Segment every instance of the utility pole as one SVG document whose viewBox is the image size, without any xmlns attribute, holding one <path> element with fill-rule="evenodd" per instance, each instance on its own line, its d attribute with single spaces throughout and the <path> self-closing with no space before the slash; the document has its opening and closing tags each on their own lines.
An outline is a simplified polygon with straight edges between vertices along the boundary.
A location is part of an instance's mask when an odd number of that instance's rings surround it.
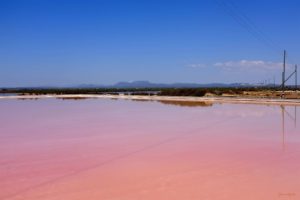
<svg viewBox="0 0 300 200">
<path fill-rule="evenodd" d="M 286 61 L 286 50 L 284 50 L 283 66 L 282 79 L 282 97 L 284 97 L 284 94 L 285 90 L 284 92 L 285 86 L 285 75 Z"/>
</svg>

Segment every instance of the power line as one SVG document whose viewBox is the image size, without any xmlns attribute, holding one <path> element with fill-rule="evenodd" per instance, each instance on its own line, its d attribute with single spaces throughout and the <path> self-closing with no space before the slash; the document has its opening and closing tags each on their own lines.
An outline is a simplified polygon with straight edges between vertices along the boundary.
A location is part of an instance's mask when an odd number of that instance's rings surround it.
<svg viewBox="0 0 300 200">
<path fill-rule="evenodd" d="M 285 48 L 281 48 L 281 46 L 276 43 L 269 37 L 259 28 L 253 22 L 247 15 L 242 12 L 241 11 L 232 1 L 228 0 L 215 0 L 223 9 L 226 13 L 230 16 L 243 28 L 256 39 L 276 53 L 276 55 L 284 49 Z M 282 75 L 282 89 L 284 94 L 284 86 L 285 84 L 291 76 L 295 75 L 295 79 L 297 79 L 297 72 L 296 68 L 295 71 L 291 74 L 290 75 L 288 79 L 285 79 L 286 58 L 287 56 L 285 49 L 284 52 L 284 61 L 283 63 L 284 67 Z M 296 63 L 295 60 L 290 58 L 290 60 L 294 63 Z M 296 83 L 294 84 L 297 84 L 297 80 L 295 81 Z M 297 87 L 296 85 L 295 88 Z"/>
<path fill-rule="evenodd" d="M 215 0 L 216 3 L 220 5 L 225 12 L 231 17 L 245 30 L 256 39 L 270 49 L 276 53 L 277 57 L 279 54 L 280 56 L 283 49 L 280 45 L 273 40 L 266 34 L 244 13 L 231 1 L 229 0 Z M 293 62 L 296 63 L 292 58 L 289 59 Z"/>
<path fill-rule="evenodd" d="M 227 0 L 228 4 L 230 4 L 232 8 L 234 8 L 237 14 L 239 14 L 245 21 L 257 34 L 261 39 L 262 40 L 269 46 L 276 51 L 277 51 L 281 52 L 282 48 L 269 37 L 257 26 L 256 25 L 251 19 L 236 6 L 237 5 L 232 2 L 233 1 Z"/>
<path fill-rule="evenodd" d="M 240 14 L 242 13 L 237 11 L 237 7 L 232 3 L 229 3 L 229 1 L 217 0 L 216 1 L 228 15 L 232 18 L 245 30 L 253 37 L 266 46 L 274 51 L 278 56 L 278 54 L 280 51 L 277 46 L 272 43 L 269 39 L 266 39 L 266 37 L 263 33 L 262 35 L 262 31 L 258 30 L 257 26 L 255 26 L 253 22 L 249 20 L 249 18 L 244 14 Z"/>
</svg>

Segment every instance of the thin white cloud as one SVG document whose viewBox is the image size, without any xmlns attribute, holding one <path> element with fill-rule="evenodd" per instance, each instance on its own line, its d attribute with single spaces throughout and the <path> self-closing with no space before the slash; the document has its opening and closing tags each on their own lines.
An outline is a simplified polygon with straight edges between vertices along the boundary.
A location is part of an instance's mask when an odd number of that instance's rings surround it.
<svg viewBox="0 0 300 200">
<path fill-rule="evenodd" d="M 226 70 L 264 70 L 262 71 L 271 70 L 281 70 L 282 68 L 282 63 L 278 62 L 265 61 L 259 60 L 242 60 L 238 61 L 234 61 L 220 62 L 215 63 L 214 66 L 219 67 Z M 289 65 L 286 66 L 289 67 Z"/>
<path fill-rule="evenodd" d="M 208 66 L 205 64 L 197 63 L 199 64 L 191 64 L 187 65 L 187 67 L 194 68 L 204 68 Z"/>
</svg>

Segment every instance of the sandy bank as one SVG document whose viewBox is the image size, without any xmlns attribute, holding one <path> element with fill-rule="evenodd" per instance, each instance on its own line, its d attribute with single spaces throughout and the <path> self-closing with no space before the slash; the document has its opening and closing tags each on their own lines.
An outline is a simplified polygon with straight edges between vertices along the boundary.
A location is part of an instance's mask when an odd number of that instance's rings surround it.
<svg viewBox="0 0 300 200">
<path fill-rule="evenodd" d="M 49 98 L 72 99 L 97 98 L 108 98 L 119 99 L 138 100 L 161 101 L 178 101 L 199 102 L 220 103 L 224 103 L 247 104 L 256 104 L 279 105 L 291 105 L 300 106 L 300 99 L 283 99 L 261 98 L 251 98 L 229 97 L 188 97 L 154 96 L 150 96 L 128 95 L 97 95 L 78 94 L 74 95 L 31 95 L 9 96 L 0 96 L 0 99 L 36 99 Z"/>
</svg>

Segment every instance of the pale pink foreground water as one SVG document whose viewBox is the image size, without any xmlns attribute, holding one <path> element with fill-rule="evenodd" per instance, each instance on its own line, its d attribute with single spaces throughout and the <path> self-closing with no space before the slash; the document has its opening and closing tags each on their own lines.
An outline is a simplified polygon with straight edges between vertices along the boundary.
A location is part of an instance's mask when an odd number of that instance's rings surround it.
<svg viewBox="0 0 300 200">
<path fill-rule="evenodd" d="M 63 100 L 50 99 L 46 100 L 0 100 L 0 199 L 53 200 L 133 200 L 137 199 L 168 200 L 210 199 L 215 200 L 251 199 L 255 200 L 278 199 L 300 199 L 300 123 L 294 120 L 295 108 L 278 106 L 217 104 L 204 106 L 189 105 L 187 106 L 173 105 L 168 102 L 143 102 L 120 100 Z M 284 133 L 282 121 L 284 117 Z"/>
</svg>

